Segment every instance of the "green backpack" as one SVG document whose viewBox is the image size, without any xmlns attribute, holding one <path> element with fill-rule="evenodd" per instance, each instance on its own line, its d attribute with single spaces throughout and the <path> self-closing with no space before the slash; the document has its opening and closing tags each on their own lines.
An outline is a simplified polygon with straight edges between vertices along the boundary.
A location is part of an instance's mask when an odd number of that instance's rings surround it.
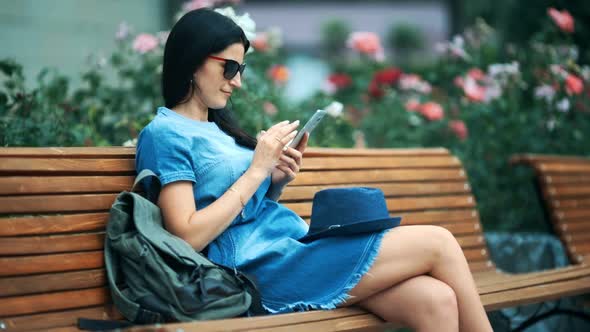
<svg viewBox="0 0 590 332">
<path fill-rule="evenodd" d="M 262 306 L 259 294 L 253 282 L 238 271 L 213 263 L 183 240 L 171 234 L 164 229 L 160 210 L 157 205 L 140 195 L 133 192 L 138 183 L 148 176 L 157 177 L 151 170 L 144 170 L 138 175 L 130 192 L 125 191 L 119 194 L 111 208 L 105 241 L 104 255 L 109 286 L 115 306 L 126 319 L 137 324 L 147 324 L 167 322 L 217 319 L 241 316 L 254 316 L 266 313 Z M 159 181 L 151 181 L 154 190 L 159 191 Z"/>
</svg>

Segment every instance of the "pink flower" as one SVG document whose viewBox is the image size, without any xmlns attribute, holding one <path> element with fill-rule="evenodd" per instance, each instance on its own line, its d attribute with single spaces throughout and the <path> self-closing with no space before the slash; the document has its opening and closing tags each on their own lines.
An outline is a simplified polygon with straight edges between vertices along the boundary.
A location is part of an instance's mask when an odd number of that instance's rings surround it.
<svg viewBox="0 0 590 332">
<path fill-rule="evenodd" d="M 159 42 L 158 38 L 150 34 L 144 33 L 143 34 L 139 34 L 135 39 L 133 43 L 133 49 L 138 52 L 142 54 L 146 53 L 154 49 L 158 46 Z"/>
<path fill-rule="evenodd" d="M 411 99 L 409 99 L 405 104 L 405 106 L 406 110 L 410 112 L 419 111 L 419 110 L 421 106 L 418 100 L 417 100 L 413 98 Z"/>
<path fill-rule="evenodd" d="M 268 50 L 269 49 L 268 34 L 264 32 L 257 34 L 255 38 L 252 42 L 252 46 L 258 51 L 264 52 Z"/>
<path fill-rule="evenodd" d="M 431 121 L 438 120 L 442 119 L 444 116 L 444 111 L 441 105 L 437 103 L 433 102 L 428 102 L 421 105 L 419 111 L 426 118 Z"/>
<path fill-rule="evenodd" d="M 554 8 L 548 8 L 548 14 L 554 22 L 563 32 L 570 33 L 574 33 L 574 20 L 570 13 L 566 10 L 560 11 Z"/>
<path fill-rule="evenodd" d="M 477 84 L 471 77 L 467 77 L 463 86 L 463 90 L 467 98 L 472 101 L 477 102 L 481 102 L 485 101 L 486 97 L 486 88 Z"/>
<path fill-rule="evenodd" d="M 431 87 L 429 83 L 421 79 L 419 75 L 413 74 L 402 74 L 399 80 L 399 85 L 400 89 L 405 90 L 414 90 L 426 94 L 431 92 Z"/>
<path fill-rule="evenodd" d="M 582 93 L 584 88 L 583 82 L 580 78 L 575 75 L 569 73 L 565 80 L 566 90 L 566 91 L 569 95 L 576 94 L 576 95 Z"/>
<path fill-rule="evenodd" d="M 214 1 L 210 0 L 190 0 L 192 1 L 185 2 L 183 5 L 183 10 L 185 11 L 189 11 L 206 7 L 210 7 L 214 5 Z"/>
<path fill-rule="evenodd" d="M 352 32 L 347 41 L 347 46 L 352 49 L 364 54 L 375 57 L 375 59 L 380 59 L 383 55 L 383 49 L 380 43 L 380 40 L 377 34 L 370 32 Z"/>
<path fill-rule="evenodd" d="M 471 69 L 470 69 L 467 75 L 473 79 L 477 81 L 478 80 L 484 80 L 486 77 L 485 73 L 481 70 L 478 68 L 473 68 Z"/>
<path fill-rule="evenodd" d="M 268 101 L 265 101 L 263 104 L 263 109 L 266 114 L 270 116 L 273 116 L 277 114 L 278 112 L 278 110 L 276 106 L 272 103 Z"/>
<path fill-rule="evenodd" d="M 449 127 L 460 140 L 462 140 L 466 139 L 468 135 L 468 131 L 466 126 L 464 122 L 459 120 L 454 120 L 449 122 Z"/>
</svg>

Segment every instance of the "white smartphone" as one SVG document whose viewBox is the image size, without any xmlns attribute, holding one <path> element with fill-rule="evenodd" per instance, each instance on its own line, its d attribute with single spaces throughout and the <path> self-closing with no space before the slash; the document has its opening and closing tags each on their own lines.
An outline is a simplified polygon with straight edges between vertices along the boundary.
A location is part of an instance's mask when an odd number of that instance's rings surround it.
<svg viewBox="0 0 590 332">
<path fill-rule="evenodd" d="M 298 145 L 306 132 L 311 133 L 317 125 L 324 117 L 328 112 L 319 108 L 313 115 L 304 126 L 298 133 L 294 139 L 287 144 L 289 147 L 294 148 Z"/>
</svg>

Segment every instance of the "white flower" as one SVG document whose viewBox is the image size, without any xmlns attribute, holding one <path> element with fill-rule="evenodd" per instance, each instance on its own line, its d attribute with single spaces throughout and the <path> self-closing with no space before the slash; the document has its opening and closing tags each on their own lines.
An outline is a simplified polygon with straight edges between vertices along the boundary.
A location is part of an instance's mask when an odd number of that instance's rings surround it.
<svg viewBox="0 0 590 332">
<path fill-rule="evenodd" d="M 552 132 L 555 127 L 556 121 L 553 119 L 551 119 L 547 121 L 547 129 Z"/>
<path fill-rule="evenodd" d="M 471 59 L 464 49 L 464 40 L 461 35 L 454 36 L 452 41 L 443 43 L 437 43 L 435 46 L 435 50 L 439 53 L 444 54 L 442 55 L 450 54 L 455 57 L 457 57 L 466 60 Z"/>
<path fill-rule="evenodd" d="M 495 78 L 498 77 L 505 75 L 517 75 L 520 73 L 519 68 L 519 63 L 515 61 L 511 62 L 513 63 L 501 64 L 493 64 L 488 66 L 488 75 L 489 75 Z"/>
<path fill-rule="evenodd" d="M 231 19 L 243 30 L 248 40 L 253 40 L 256 36 L 256 23 L 250 17 L 248 13 L 241 15 L 237 15 L 232 7 L 225 7 L 223 8 L 219 8 L 215 9 L 215 11 Z"/>
<path fill-rule="evenodd" d="M 342 114 L 343 108 L 343 104 L 339 102 L 335 101 L 333 102 L 324 109 L 327 111 L 327 114 L 335 118 L 340 117 Z"/>
<path fill-rule="evenodd" d="M 337 91 L 337 87 L 331 82 L 329 80 L 325 80 L 322 84 L 320 88 L 320 90 L 329 95 L 333 95 Z"/>
<path fill-rule="evenodd" d="M 553 74 L 562 78 L 563 79 L 565 79 L 568 75 L 567 71 L 561 66 L 557 64 L 553 64 L 551 65 L 550 66 L 550 70 Z"/>
<path fill-rule="evenodd" d="M 581 75 L 584 79 L 586 81 L 590 80 L 590 66 L 589 66 L 586 65 L 581 68 Z"/>
<path fill-rule="evenodd" d="M 489 102 L 496 99 L 500 98 L 502 94 L 502 90 L 500 86 L 500 85 L 495 82 L 494 83 L 487 86 L 485 90 L 485 96 L 484 98 L 485 102 Z"/>
<path fill-rule="evenodd" d="M 431 92 L 431 87 L 429 83 L 421 79 L 418 75 L 412 74 L 402 74 L 399 81 L 400 88 L 403 90 L 414 90 L 423 94 L 427 94 Z"/>
<path fill-rule="evenodd" d="M 570 108 L 570 103 L 569 99 L 565 98 L 564 98 L 556 104 L 558 111 L 563 112 L 568 112 Z"/>
<path fill-rule="evenodd" d="M 548 103 L 552 101 L 555 95 L 555 91 L 552 86 L 548 85 L 542 85 L 535 88 L 534 94 L 537 99 L 544 99 Z"/>
<path fill-rule="evenodd" d="M 128 147 L 133 147 L 137 145 L 137 138 L 132 139 L 128 140 L 123 143 L 123 146 Z"/>
<path fill-rule="evenodd" d="M 116 31 L 116 36 L 115 36 L 117 40 L 122 40 L 126 38 L 130 33 L 131 31 L 131 27 L 127 22 L 123 21 L 119 24 L 118 29 L 117 33 Z"/>
</svg>

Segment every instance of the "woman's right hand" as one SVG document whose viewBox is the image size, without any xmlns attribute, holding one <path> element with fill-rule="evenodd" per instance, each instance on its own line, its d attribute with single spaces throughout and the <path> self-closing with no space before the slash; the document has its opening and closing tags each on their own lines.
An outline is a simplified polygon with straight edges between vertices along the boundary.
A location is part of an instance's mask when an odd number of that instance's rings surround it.
<svg viewBox="0 0 590 332">
<path fill-rule="evenodd" d="M 257 137 L 258 141 L 254 153 L 253 159 L 250 168 L 254 171 L 261 172 L 265 177 L 270 175 L 275 166 L 276 166 L 286 144 L 296 137 L 297 132 L 296 128 L 300 125 L 298 120 L 291 123 L 287 120 L 276 124 L 271 127 L 266 131 L 262 131 Z"/>
</svg>

